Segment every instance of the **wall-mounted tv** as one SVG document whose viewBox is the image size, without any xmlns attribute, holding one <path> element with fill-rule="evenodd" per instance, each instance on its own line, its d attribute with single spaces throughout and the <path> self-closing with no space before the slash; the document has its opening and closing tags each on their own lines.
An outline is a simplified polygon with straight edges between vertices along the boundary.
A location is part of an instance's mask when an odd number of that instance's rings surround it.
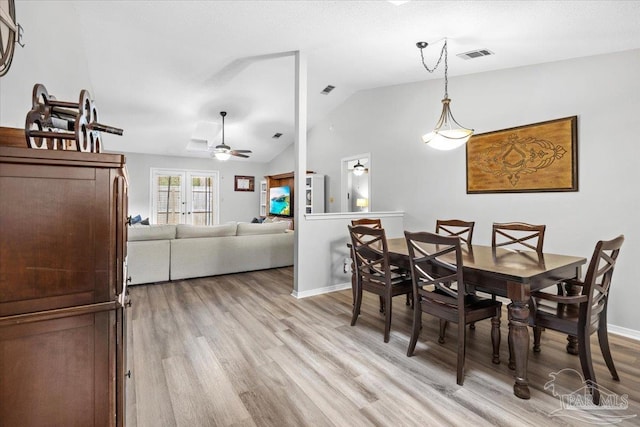
<svg viewBox="0 0 640 427">
<path fill-rule="evenodd" d="M 270 193 L 269 214 L 275 215 L 286 216 L 292 216 L 291 207 L 291 194 L 289 186 L 281 186 L 279 187 L 270 187 Z"/>
</svg>

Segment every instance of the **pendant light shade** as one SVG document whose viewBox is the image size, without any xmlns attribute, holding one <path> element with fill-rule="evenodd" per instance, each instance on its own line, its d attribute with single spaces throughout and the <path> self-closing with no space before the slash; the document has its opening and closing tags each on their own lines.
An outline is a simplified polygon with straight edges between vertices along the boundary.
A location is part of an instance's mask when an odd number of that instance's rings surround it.
<svg viewBox="0 0 640 427">
<path fill-rule="evenodd" d="M 443 150 L 451 150 L 459 147 L 467 142 L 473 133 L 473 129 L 468 129 L 463 127 L 456 121 L 451 112 L 449 105 L 451 100 L 448 98 L 442 99 L 443 109 L 440 118 L 436 125 L 434 130 L 422 136 L 422 140 L 434 149 Z"/>
<path fill-rule="evenodd" d="M 365 169 L 364 165 L 361 164 L 359 160 L 358 160 L 356 164 L 354 165 L 353 170 L 354 175 L 359 176 L 363 175 L 365 171 Z"/>
<path fill-rule="evenodd" d="M 419 42 L 415 45 L 420 49 L 422 62 L 425 69 L 431 73 L 435 71 L 443 58 L 444 56 L 445 70 L 445 92 L 442 101 L 443 107 L 441 115 L 433 131 L 423 135 L 422 140 L 432 148 L 440 150 L 451 150 L 457 148 L 466 143 L 473 134 L 474 130 L 461 125 L 456 121 L 451 112 L 450 106 L 451 100 L 448 96 L 448 58 L 447 41 L 446 38 L 437 64 L 431 69 L 427 66 L 424 60 L 423 49 L 427 47 L 429 43 L 423 42 Z"/>
</svg>

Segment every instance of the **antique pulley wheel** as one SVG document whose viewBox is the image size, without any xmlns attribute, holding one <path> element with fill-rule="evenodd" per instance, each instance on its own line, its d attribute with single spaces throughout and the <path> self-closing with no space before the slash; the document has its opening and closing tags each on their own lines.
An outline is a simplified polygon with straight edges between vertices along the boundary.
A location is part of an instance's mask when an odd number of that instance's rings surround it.
<svg viewBox="0 0 640 427">
<path fill-rule="evenodd" d="M 15 0 L 0 0 L 0 77 L 7 73 L 12 61 L 15 45 L 16 38 L 18 33 L 18 26 L 15 17 Z"/>
</svg>

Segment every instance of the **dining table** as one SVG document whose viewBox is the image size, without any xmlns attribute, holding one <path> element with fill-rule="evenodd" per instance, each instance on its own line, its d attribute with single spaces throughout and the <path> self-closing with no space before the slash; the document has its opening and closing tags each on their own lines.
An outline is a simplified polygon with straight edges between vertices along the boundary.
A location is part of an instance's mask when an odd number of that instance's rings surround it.
<svg viewBox="0 0 640 427">
<path fill-rule="evenodd" d="M 507 248 L 495 248 L 491 246 L 462 244 L 462 254 L 463 272 L 465 284 L 479 290 L 509 299 L 512 303 L 508 304 L 509 342 L 512 349 L 509 360 L 509 368 L 515 371 L 514 395 L 523 399 L 530 399 L 530 394 L 527 371 L 528 363 L 530 312 L 529 304 L 531 292 L 555 285 L 565 280 L 580 277 L 582 265 L 588 261 L 584 257 L 527 251 L 512 250 Z M 405 238 L 392 238 L 387 241 L 390 260 L 392 264 L 409 270 L 409 255 Z M 455 254 L 451 253 L 442 257 L 442 261 L 455 263 Z M 422 244 L 427 252 L 436 250 L 436 245 Z"/>
</svg>

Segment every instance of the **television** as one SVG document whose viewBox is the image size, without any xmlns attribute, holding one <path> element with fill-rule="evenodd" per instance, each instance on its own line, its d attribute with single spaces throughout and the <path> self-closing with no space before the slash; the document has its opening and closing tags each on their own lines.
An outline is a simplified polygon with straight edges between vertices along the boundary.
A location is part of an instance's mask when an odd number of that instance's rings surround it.
<svg viewBox="0 0 640 427">
<path fill-rule="evenodd" d="M 289 186 L 281 186 L 279 187 L 272 187 L 269 189 L 270 193 L 269 214 L 283 216 L 292 216 L 291 207 L 291 194 Z"/>
</svg>

